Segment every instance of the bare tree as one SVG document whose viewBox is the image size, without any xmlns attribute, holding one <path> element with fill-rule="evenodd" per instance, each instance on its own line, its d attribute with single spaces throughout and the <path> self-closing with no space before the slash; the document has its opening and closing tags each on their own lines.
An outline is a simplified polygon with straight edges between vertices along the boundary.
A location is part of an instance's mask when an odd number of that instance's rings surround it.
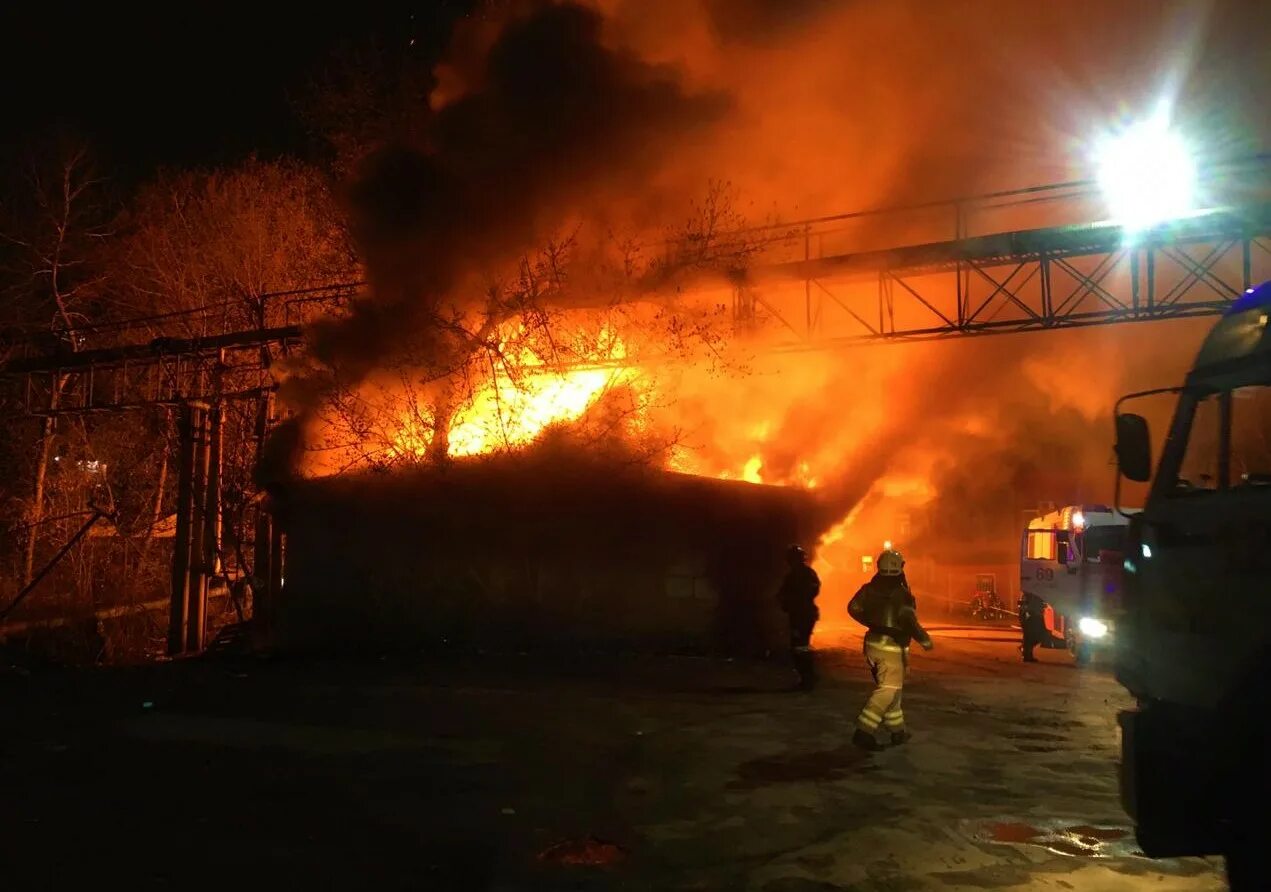
<svg viewBox="0 0 1271 892">
<path fill-rule="evenodd" d="M 4 207 L 0 260 L 6 315 L 0 322 L 30 341 L 32 332 L 46 332 L 36 349 L 42 354 L 176 335 L 212 334 L 282 322 L 266 315 L 288 309 L 266 301 L 267 292 L 321 285 L 358 275 L 338 213 L 323 176 L 299 163 L 250 161 L 224 170 L 164 174 L 140 189 L 121 214 L 94 204 L 100 184 L 90 173 L 85 153 L 70 153 L 56 176 L 43 167 L 34 167 L 21 203 Z M 111 578 L 125 583 L 112 597 L 144 596 L 144 586 L 164 585 L 163 552 L 154 548 L 155 534 L 171 511 L 172 420 L 162 410 L 121 416 L 39 421 L 38 442 L 32 456 L 15 464 L 0 486 L 27 485 L 20 502 L 21 577 L 30 579 L 40 541 L 62 541 L 91 502 L 111 505 L 110 538 L 90 537 L 79 544 L 41 599 L 69 598 L 65 607 L 82 610 L 102 588 L 90 584 L 95 560 L 114 560 Z M 249 500 L 255 408 L 235 404 L 226 409 L 226 516 L 238 517 Z M 297 309 L 290 321 L 304 321 L 306 308 Z M 261 358 L 267 367 L 275 357 L 264 351 Z M 54 386 L 55 401 L 66 381 Z"/>
<path fill-rule="evenodd" d="M 271 318 L 265 295 L 353 280 L 360 274 L 343 222 L 326 180 L 318 171 L 298 162 L 249 160 L 233 168 L 163 174 L 140 190 L 125 216 L 119 260 L 125 298 L 136 313 L 162 316 L 147 333 L 196 335 L 282 323 L 285 311 Z M 305 313 L 299 312 L 288 321 L 301 321 Z"/>
<path fill-rule="evenodd" d="M 95 314 L 93 305 L 104 293 L 105 274 L 101 258 L 101 244 L 109 235 L 109 209 L 103 198 L 104 180 L 97 175 L 86 147 L 70 144 L 53 155 L 33 151 L 27 166 L 23 193 L 0 208 L 0 236 L 11 248 L 4 275 L 8 323 L 45 325 L 63 339 L 70 350 L 79 346 L 73 330 Z"/>
<path fill-rule="evenodd" d="M 108 210 L 102 198 L 103 181 L 95 173 L 86 147 L 71 144 L 55 155 L 33 154 L 27 168 L 26 190 L 4 209 L 0 235 L 10 248 L 4 276 L 8 324 L 27 329 L 34 336 L 42 330 L 56 349 L 75 352 L 85 343 L 81 325 L 99 315 L 106 280 L 101 247 L 108 235 Z M 50 413 L 42 421 L 34 464 L 31 493 L 26 505 L 22 579 L 27 582 L 32 576 L 37 543 L 44 516 L 49 462 L 58 432 L 55 410 L 65 384 L 65 377 L 55 379 L 49 398 Z"/>
<path fill-rule="evenodd" d="M 691 204 L 688 215 L 682 223 L 672 227 L 663 240 L 663 253 L 647 264 L 643 278 L 649 282 L 687 276 L 713 274 L 733 283 L 745 282 L 750 266 L 758 255 L 774 240 L 772 234 L 762 235 L 768 230 L 755 228 L 738 207 L 740 196 L 735 186 L 729 181 L 713 180 L 708 183 L 704 196 Z"/>
<path fill-rule="evenodd" d="M 141 189 L 125 215 L 118 261 L 128 300 L 137 312 L 154 318 L 133 337 L 192 336 L 301 323 L 323 313 L 338 312 L 338 306 L 286 294 L 358 279 L 361 275 L 327 178 L 312 167 L 292 160 L 264 161 L 252 158 L 231 168 L 164 173 Z M 254 496 L 253 469 L 257 457 L 256 404 L 240 401 L 225 406 L 224 466 L 222 474 L 226 562 L 240 563 L 249 537 L 245 527 Z M 152 524 L 158 521 L 167 479 L 162 463 L 150 514 Z M 272 377 L 279 348 L 260 346 L 260 366 Z M 262 403 L 270 398 L 263 391 L 258 398 Z"/>
</svg>

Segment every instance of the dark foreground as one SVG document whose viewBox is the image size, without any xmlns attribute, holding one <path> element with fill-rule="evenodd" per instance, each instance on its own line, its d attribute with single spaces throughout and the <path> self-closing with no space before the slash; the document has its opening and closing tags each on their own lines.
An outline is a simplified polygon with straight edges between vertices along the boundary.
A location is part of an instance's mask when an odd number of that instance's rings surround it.
<svg viewBox="0 0 1271 892">
<path fill-rule="evenodd" d="M 1106 672 L 1074 669 L 1058 653 L 1025 667 L 1011 643 L 958 632 L 937 633 L 937 651 L 916 656 L 905 706 L 916 739 L 901 749 L 865 756 L 846 744 L 869 680 L 851 632 L 828 632 L 819 642 L 830 665 L 827 685 L 811 695 L 780 692 L 790 679 L 780 666 L 675 658 L 575 659 L 548 666 L 532 657 L 464 658 L 447 663 L 206 661 L 91 673 L 0 673 L 0 857 L 4 889 L 155 888 L 607 889 L 886 890 L 1207 890 L 1224 888 L 1218 861 L 1153 862 L 1139 857 L 1116 794 L 1117 712 L 1128 699 Z"/>
</svg>

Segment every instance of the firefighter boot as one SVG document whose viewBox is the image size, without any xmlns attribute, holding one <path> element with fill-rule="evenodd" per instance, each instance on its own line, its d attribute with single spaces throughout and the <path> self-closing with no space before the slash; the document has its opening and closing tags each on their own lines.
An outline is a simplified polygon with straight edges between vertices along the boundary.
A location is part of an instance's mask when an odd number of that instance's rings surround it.
<svg viewBox="0 0 1271 892">
<path fill-rule="evenodd" d="M 852 744 L 861 749 L 872 752 L 882 749 L 875 736 L 861 728 L 857 728 L 852 739 Z"/>
<path fill-rule="evenodd" d="M 1038 662 L 1034 654 L 1034 650 L 1038 643 L 1036 639 L 1028 634 L 1026 629 L 1023 635 L 1020 649 L 1022 653 L 1023 662 Z"/>
<path fill-rule="evenodd" d="M 814 652 L 808 648 L 796 648 L 793 652 L 793 660 L 796 671 L 799 677 L 798 690 L 809 691 L 814 689 L 817 683 L 817 676 Z"/>
<path fill-rule="evenodd" d="M 892 732 L 890 741 L 893 746 L 901 745 L 907 742 L 911 739 L 911 734 L 906 730 L 902 729 L 902 730 Z"/>
</svg>

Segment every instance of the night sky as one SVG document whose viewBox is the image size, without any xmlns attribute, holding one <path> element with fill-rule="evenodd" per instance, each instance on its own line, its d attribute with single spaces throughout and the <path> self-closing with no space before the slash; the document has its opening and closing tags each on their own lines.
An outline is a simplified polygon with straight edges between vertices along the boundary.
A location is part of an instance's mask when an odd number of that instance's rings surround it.
<svg viewBox="0 0 1271 892">
<path fill-rule="evenodd" d="M 302 11 L 264 10 L 267 4 L 237 9 L 221 4 L 155 4 L 127 9 L 113 3 L 61 9 L 58 4 L 6 4 L 0 14 L 0 73 L 9 135 L 1 141 L 12 148 L 59 133 L 88 140 L 99 159 L 116 177 L 143 177 L 158 166 L 215 164 L 234 160 L 254 151 L 260 154 L 304 153 L 309 144 L 291 101 L 338 48 L 360 46 L 372 40 L 429 58 L 437 56 L 455 18 L 474 6 L 470 0 L 435 0 L 386 12 L 359 4 L 309 5 Z"/>
</svg>

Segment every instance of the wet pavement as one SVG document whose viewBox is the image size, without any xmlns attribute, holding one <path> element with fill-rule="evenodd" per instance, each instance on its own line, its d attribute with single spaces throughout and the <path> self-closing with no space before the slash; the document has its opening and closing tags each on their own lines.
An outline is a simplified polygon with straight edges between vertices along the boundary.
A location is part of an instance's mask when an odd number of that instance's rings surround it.
<svg viewBox="0 0 1271 892">
<path fill-rule="evenodd" d="M 936 631 L 937 650 L 913 657 L 904 707 L 915 737 L 905 746 L 867 755 L 847 743 L 869 683 L 854 629 L 827 629 L 817 636 L 826 683 L 811 694 L 784 691 L 792 679 L 780 664 L 665 657 L 560 659 L 550 666 L 530 656 L 348 662 L 198 662 L 113 672 L 0 675 L 0 696 L 9 707 L 0 720 L 0 858 L 15 889 L 61 889 L 108 878 L 131 889 L 290 886 L 299 888 L 745 890 L 804 892 L 815 890 L 1215 890 L 1224 888 L 1217 860 L 1151 861 L 1140 856 L 1116 794 L 1117 712 L 1130 702 L 1106 671 L 1075 668 L 1062 653 L 1042 652 L 1040 664 L 1023 665 L 1009 634 L 973 628 Z"/>
</svg>

